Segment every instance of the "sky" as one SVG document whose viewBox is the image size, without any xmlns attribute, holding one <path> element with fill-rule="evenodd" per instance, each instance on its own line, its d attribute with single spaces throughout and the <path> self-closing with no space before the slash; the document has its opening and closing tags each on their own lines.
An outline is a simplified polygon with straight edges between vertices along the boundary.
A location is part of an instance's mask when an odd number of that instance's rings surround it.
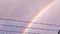
<svg viewBox="0 0 60 34">
<path fill-rule="evenodd" d="M 60 0 L 0 0 L 0 24 L 1 24 L 5 25 L 3 24 L 8 25 L 18 26 L 31 27 L 42 28 L 46 29 L 50 29 L 59 30 L 59 27 L 57 26 L 41 25 L 42 24 L 29 23 L 30 22 L 35 22 L 42 23 L 51 24 L 55 24 L 60 25 L 59 23 L 60 21 L 60 17 L 59 19 L 60 15 L 59 16 L 60 12 L 60 4 L 59 6 Z M 36 32 L 42 34 L 57 34 L 58 31 L 50 31 L 42 30 L 38 30 L 26 28 L 20 28 L 18 27 L 19 28 L 15 27 L 10 26 L 12 27 L 6 26 L 0 26 L 0 30 L 6 30 L 13 31 L 26 32 L 33 32 L 31 31 Z M 11 34 L 21 34 L 21 33 L 17 33 L 13 32 L 14 33 L 11 32 L 7 32 Z M 27 23 L 23 22 L 19 22 L 22 21 L 29 21 Z M 5 32 L 1 31 L 0 34 L 1 32 L 1 34 Z M 29 34 L 27 33 L 23 33 L 24 34 Z M 40 13 L 41 13 L 41 14 L 40 15 Z M 4 19 L 1 19 L 2 18 Z"/>
<path fill-rule="evenodd" d="M 38 23 L 38 24 L 33 23 L 32 25 L 29 26 L 32 28 L 34 27 L 35 29 L 28 29 L 27 32 L 36 32 L 36 33 L 40 33 L 40 34 L 58 34 L 58 31 L 60 29 L 60 5 L 59 5 L 60 0 L 57 0 L 51 6 L 49 6 L 49 8 L 47 10 L 45 10 L 45 12 L 43 12 L 39 17 L 38 19 L 35 18 L 36 20 L 32 20 Z M 45 8 L 46 9 L 46 8 Z"/>
</svg>

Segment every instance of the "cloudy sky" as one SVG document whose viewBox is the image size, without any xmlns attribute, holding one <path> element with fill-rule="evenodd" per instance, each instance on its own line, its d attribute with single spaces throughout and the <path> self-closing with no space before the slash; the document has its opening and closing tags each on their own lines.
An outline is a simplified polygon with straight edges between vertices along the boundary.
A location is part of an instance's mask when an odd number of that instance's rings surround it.
<svg viewBox="0 0 60 34">
<path fill-rule="evenodd" d="M 59 30 L 60 26 L 59 28 L 60 23 L 59 25 L 60 20 L 59 16 L 60 17 L 59 13 L 60 15 L 60 5 L 59 4 L 60 0 L 0 0 L 0 25 L 1 23 L 0 30 L 16 31 L 23 32 L 31 32 L 35 33 L 36 31 L 36 33 L 45 34 L 50 34 L 48 33 L 53 34 L 57 34 L 58 31 L 55 30 Z M 42 24 L 28 23 L 30 22 L 34 22 L 47 24 L 47 26 Z M 21 26 L 28 27 L 32 27 L 29 29 L 30 28 L 24 28 L 16 27 L 16 26 Z M 14 33 L 16 32 L 11 33 L 13 32 L 9 32 L 7 33 L 14 34 L 21 34 L 19 33 Z M 33 28 L 34 27 L 35 28 L 39 28 L 39 30 L 37 29 L 30 29 Z M 5 33 L 3 32 L 5 31 L 0 31 L 1 34 Z M 8 26 L 2 26 L 3 25 L 8 25 Z M 19 22 L 21 21 L 25 21 L 25 22 Z M 54 24 L 51 26 L 52 25 L 48 25 L 49 24 Z M 29 34 L 27 33 L 22 33 L 25 34 Z M 25 23 L 27 20 L 28 22 L 26 23 Z M 13 25 L 13 26 L 9 26 L 10 25 L 12 25 Z M 53 26 L 56 25 L 58 26 Z M 14 25 L 15 26 L 15 27 L 13 27 Z M 44 29 L 44 30 L 43 31 L 43 29 Z M 52 30 L 54 31 L 51 31 Z"/>
</svg>

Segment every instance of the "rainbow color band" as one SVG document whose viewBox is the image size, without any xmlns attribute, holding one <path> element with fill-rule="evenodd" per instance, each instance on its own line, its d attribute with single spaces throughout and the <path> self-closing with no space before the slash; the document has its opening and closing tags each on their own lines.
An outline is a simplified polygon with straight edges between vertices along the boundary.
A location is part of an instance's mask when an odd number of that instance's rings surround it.
<svg viewBox="0 0 60 34">
<path fill-rule="evenodd" d="M 53 1 L 49 4 L 46 6 L 44 7 L 46 8 L 44 8 L 36 14 L 35 15 L 29 22 L 33 22 L 37 20 L 40 16 L 41 15 L 49 8 L 57 2 L 55 0 Z M 26 34 L 25 33 L 23 33 L 28 31 L 28 28 L 25 28 L 23 32 L 22 34 Z M 34 23 L 30 23 L 25 27 L 32 27 L 30 26 Z"/>
</svg>

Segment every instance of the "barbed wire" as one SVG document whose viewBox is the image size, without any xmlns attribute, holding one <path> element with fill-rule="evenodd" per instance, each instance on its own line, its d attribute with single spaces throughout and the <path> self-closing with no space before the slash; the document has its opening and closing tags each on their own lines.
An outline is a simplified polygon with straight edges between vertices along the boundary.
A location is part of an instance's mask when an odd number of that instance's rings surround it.
<svg viewBox="0 0 60 34">
<path fill-rule="evenodd" d="M 30 27 L 18 26 L 12 25 L 0 24 L 0 26 L 6 26 L 11 27 L 22 28 L 27 28 L 31 29 L 40 30 L 52 31 L 60 31 L 55 29 L 54 29 L 42 28 Z M 0 20 L 2 20 L 13 21 L 19 22 L 30 23 L 39 24 L 52 26 L 59 26 L 60 28 L 60 25 L 54 24 L 48 24 L 44 23 L 32 22 L 20 20 L 16 20 L 10 19 L 0 18 Z M 0 31 L 11 32 L 21 33 L 25 33 L 23 32 L 15 31 L 4 30 L 0 30 Z M 26 33 L 32 33 L 30 32 L 24 32 Z"/>
<path fill-rule="evenodd" d="M 47 30 L 52 31 L 59 31 L 57 30 L 51 29 L 39 28 L 34 27 L 30 27 L 18 26 L 10 25 L 6 25 L 0 24 L 0 26 L 7 26 L 12 27 L 23 28 L 35 29 L 38 30 L 45 30 L 49 31 Z"/>
<path fill-rule="evenodd" d="M 0 18 L 0 20 L 4 20 L 13 21 L 19 22 L 30 23 L 38 24 L 47 25 L 52 26 L 56 26 L 60 27 L 60 25 L 54 24 L 49 24 L 45 23 L 33 22 L 26 21 L 20 20 L 16 20 L 10 19 Z"/>
<path fill-rule="evenodd" d="M 4 30 L 0 30 L 1 31 L 6 32 L 6 33 L 10 32 L 17 33 L 24 33 L 35 34 L 39 34 L 41 33 L 31 32 L 24 32 L 14 31 Z M 1 32 L 1 33 L 2 33 L 3 32 Z"/>
</svg>

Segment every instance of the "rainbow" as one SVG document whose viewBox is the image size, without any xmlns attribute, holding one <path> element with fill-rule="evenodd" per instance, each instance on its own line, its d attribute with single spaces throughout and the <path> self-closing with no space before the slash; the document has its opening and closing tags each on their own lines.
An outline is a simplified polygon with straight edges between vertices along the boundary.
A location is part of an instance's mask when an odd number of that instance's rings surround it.
<svg viewBox="0 0 60 34">
<path fill-rule="evenodd" d="M 48 7 L 49 8 L 57 2 L 55 0 L 51 2 L 51 3 L 46 6 L 40 11 L 36 14 L 35 15 L 29 22 L 35 22 L 43 13 L 47 11 Z M 26 34 L 24 32 L 26 32 L 30 29 L 26 28 L 25 28 L 23 32 L 22 34 Z M 34 23 L 30 23 L 25 27 L 32 27 L 30 26 Z"/>
</svg>

